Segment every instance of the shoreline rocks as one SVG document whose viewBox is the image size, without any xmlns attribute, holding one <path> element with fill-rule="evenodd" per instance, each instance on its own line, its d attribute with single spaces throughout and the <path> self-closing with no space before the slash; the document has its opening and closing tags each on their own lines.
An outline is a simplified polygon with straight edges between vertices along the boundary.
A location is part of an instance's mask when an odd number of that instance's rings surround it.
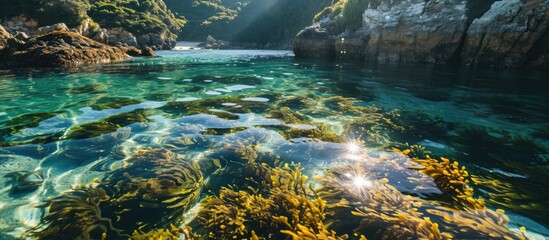
<svg viewBox="0 0 549 240">
<path fill-rule="evenodd" d="M 198 45 L 198 47 L 205 49 L 228 49 L 232 48 L 231 44 L 229 42 L 221 40 L 216 39 L 210 35 L 208 35 L 206 41 Z"/>
<path fill-rule="evenodd" d="M 143 51 L 131 46 L 112 47 L 93 40 L 74 32 L 66 31 L 55 31 L 31 39 L 24 43 L 10 35 L 5 37 L 0 26 L 0 39 L 7 39 L 8 44 L 4 47 L 0 47 L 0 57 L 5 65 L 11 66 L 34 67 L 57 67 L 68 68 L 77 67 L 85 65 L 100 64 L 124 60 L 134 56 L 149 56 L 155 53 L 149 48 Z"/>
<path fill-rule="evenodd" d="M 476 67 L 537 68 L 549 68 L 549 0 L 496 0 L 451 0 L 447 1 L 431 0 L 393 0 L 368 5 L 362 14 L 362 20 L 358 29 L 352 30 L 341 30 L 341 15 L 325 17 L 313 25 L 302 30 L 296 37 L 294 51 L 296 57 L 306 58 L 357 59 L 374 62 L 424 63 L 431 64 L 458 64 Z"/>
<path fill-rule="evenodd" d="M 91 19 L 86 19 L 77 27 L 69 29 L 65 23 L 59 23 L 47 26 L 40 26 L 39 23 L 31 18 L 22 15 L 5 21 L 0 20 L 0 24 L 4 25 L 6 31 L 13 35 L 23 39 L 35 37 L 46 34 L 53 31 L 68 31 L 75 32 L 96 41 L 112 46 L 131 46 L 142 49 L 149 47 L 154 50 L 170 50 L 174 48 L 176 44 L 175 36 L 168 33 L 146 33 L 139 35 L 134 34 L 121 27 L 113 28 L 99 28 L 97 24 L 93 24 Z"/>
</svg>

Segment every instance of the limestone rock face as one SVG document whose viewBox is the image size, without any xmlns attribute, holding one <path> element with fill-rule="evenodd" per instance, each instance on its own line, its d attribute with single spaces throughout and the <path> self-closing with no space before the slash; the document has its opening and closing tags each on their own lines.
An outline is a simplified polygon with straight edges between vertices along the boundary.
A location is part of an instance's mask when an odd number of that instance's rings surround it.
<svg viewBox="0 0 549 240">
<path fill-rule="evenodd" d="M 341 30 L 342 15 L 327 17 L 298 33 L 294 43 L 294 52 L 297 57 L 358 59 L 375 62 L 401 62 L 446 64 L 452 63 L 485 67 L 528 67 L 543 68 L 549 65 L 549 0 L 392 0 L 371 2 L 363 12 L 360 27 L 354 30 L 350 29 Z"/>
<path fill-rule="evenodd" d="M 465 48 L 463 54 L 463 58 L 466 64 L 477 66 L 499 66 L 512 67 L 516 66 L 547 67 L 549 62 L 549 33 L 549 1 L 545 0 L 531 0 L 527 1 L 515 0 L 502 0 L 494 3 L 489 10 L 481 17 L 474 20 L 469 28 L 465 42 Z"/>
<path fill-rule="evenodd" d="M 4 63 L 17 66 L 38 67 L 62 67 L 67 68 L 93 64 L 106 63 L 113 61 L 117 61 L 126 59 L 130 57 L 127 53 L 128 51 L 141 52 L 137 49 L 132 47 L 125 47 L 121 48 L 108 46 L 85 37 L 77 33 L 66 31 L 55 31 L 32 39 L 20 46 L 3 59 Z"/>
<path fill-rule="evenodd" d="M 369 36 L 365 52 L 365 59 L 383 62 L 423 62 L 427 63 L 448 62 L 460 44 L 461 39 L 466 29 L 467 22 L 465 1 L 459 0 L 437 1 L 411 0 L 394 4 L 398 1 L 383 1 L 377 9 L 367 9 L 363 15 L 364 33 Z"/>
</svg>

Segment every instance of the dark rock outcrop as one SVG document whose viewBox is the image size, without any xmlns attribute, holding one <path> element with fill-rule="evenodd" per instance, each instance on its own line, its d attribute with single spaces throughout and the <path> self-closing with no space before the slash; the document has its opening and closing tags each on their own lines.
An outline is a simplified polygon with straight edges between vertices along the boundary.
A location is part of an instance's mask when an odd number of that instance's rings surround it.
<svg viewBox="0 0 549 240">
<path fill-rule="evenodd" d="M 448 0 L 444 1 L 434 0 L 395 0 L 391 1 L 370 1 L 363 12 L 360 27 L 355 30 L 341 30 L 342 15 L 324 17 L 318 22 L 298 33 L 294 45 L 295 57 L 359 59 L 376 62 L 402 62 L 447 64 L 454 63 L 474 66 L 491 67 L 525 67 L 546 68 L 549 63 L 549 0 Z"/>
<path fill-rule="evenodd" d="M 312 26 L 306 28 L 299 33 L 294 43 L 294 52 L 297 57 L 303 57 L 326 58 L 331 58 L 335 57 L 336 52 L 335 47 L 336 36 L 330 35 L 326 29 L 318 25 Z"/>
<path fill-rule="evenodd" d="M 108 44 L 112 46 L 121 45 L 125 45 L 137 47 L 137 41 L 135 36 L 131 33 L 122 28 L 113 28 L 107 30 L 108 40 Z"/>
<path fill-rule="evenodd" d="M 205 42 L 199 44 L 198 47 L 200 47 L 206 49 L 227 49 L 231 48 L 231 44 L 229 42 L 221 40 L 216 39 L 210 35 L 209 35 L 206 40 Z"/>
<path fill-rule="evenodd" d="M 498 66 L 511 67 L 519 66 L 538 67 L 549 67 L 549 1 L 545 0 L 531 0 L 527 1 L 515 0 L 496 1 L 490 9 L 481 17 L 474 20 L 470 26 L 466 36 L 463 54 L 463 59 L 466 64 L 488 66 L 494 67 Z"/>
<path fill-rule="evenodd" d="M 10 52 L 4 54 L 2 62 L 9 65 L 35 67 L 60 67 L 67 68 L 93 64 L 108 63 L 114 61 L 118 61 L 130 58 L 130 54 L 134 56 L 142 56 L 143 52 L 137 48 L 128 46 L 116 47 L 108 46 L 83 36 L 77 33 L 66 31 L 56 31 L 37 37 L 31 39 L 27 42 L 9 43 Z M 145 52 L 150 55 L 150 50 Z M 11 38 L 12 42 L 14 38 Z"/>
</svg>

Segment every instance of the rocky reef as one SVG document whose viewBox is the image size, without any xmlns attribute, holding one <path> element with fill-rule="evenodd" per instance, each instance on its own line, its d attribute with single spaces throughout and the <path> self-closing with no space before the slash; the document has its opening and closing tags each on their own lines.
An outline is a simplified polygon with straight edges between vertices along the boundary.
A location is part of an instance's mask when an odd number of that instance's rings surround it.
<svg viewBox="0 0 549 240">
<path fill-rule="evenodd" d="M 508 67 L 547 68 L 549 64 L 548 32 L 549 28 L 549 1 L 545 0 L 524 1 L 520 0 L 482 1 L 458 0 L 445 1 L 427 0 L 397 0 L 393 1 L 355 0 L 340 0 L 324 10 L 315 17 L 315 23 L 298 33 L 294 45 L 294 52 L 297 57 L 310 58 L 327 58 L 358 59 L 375 62 L 457 64 L 484 67 Z"/>
<path fill-rule="evenodd" d="M 0 26 L 0 58 L 4 65 L 13 66 L 36 67 L 60 67 L 67 68 L 93 64 L 107 63 L 127 59 L 131 56 L 155 56 L 151 49 L 140 50 L 134 47 L 128 46 L 122 46 L 112 47 L 93 40 L 74 32 L 64 31 L 55 31 L 30 39 L 26 42 L 11 35 Z"/>
</svg>

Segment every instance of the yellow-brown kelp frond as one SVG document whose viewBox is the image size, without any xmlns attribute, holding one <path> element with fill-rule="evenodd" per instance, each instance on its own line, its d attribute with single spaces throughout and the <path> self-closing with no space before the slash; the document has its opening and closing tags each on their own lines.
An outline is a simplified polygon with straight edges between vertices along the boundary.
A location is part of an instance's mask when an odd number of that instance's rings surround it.
<svg viewBox="0 0 549 240">
<path fill-rule="evenodd" d="M 293 231 L 283 230 L 281 232 L 288 235 L 292 237 L 293 240 L 345 240 L 350 238 L 346 235 L 341 236 L 337 236 L 335 232 L 333 231 L 329 231 L 325 229 L 320 229 L 320 232 L 316 232 L 312 229 L 306 227 L 300 224 L 299 223 L 297 227 L 298 229 L 299 230 L 292 232 Z M 365 236 L 361 236 L 360 240 L 366 240 Z"/>
<path fill-rule="evenodd" d="M 437 225 L 432 223 L 429 218 L 422 218 L 422 214 L 418 210 L 425 202 L 419 198 L 404 195 L 387 183 L 388 179 L 370 180 L 365 179 L 365 172 L 359 167 L 354 166 L 349 168 L 337 168 L 333 169 L 324 176 L 316 178 L 323 186 L 316 190 L 319 196 L 327 201 L 326 214 L 326 223 L 337 232 L 353 232 L 355 236 L 362 235 L 372 239 L 403 239 L 418 238 L 441 239 L 450 235 L 440 231 Z M 345 169 L 346 173 L 348 169 L 355 170 L 351 175 L 339 171 Z"/>
<path fill-rule="evenodd" d="M 361 163 L 345 164 L 331 167 L 322 177 L 314 177 L 321 186 L 315 190 L 318 196 L 326 201 L 326 217 L 325 224 L 329 225 L 331 229 L 337 232 L 353 233 L 353 236 L 363 235 L 372 239 L 485 239 L 489 238 L 508 239 L 519 239 L 523 238 L 507 228 L 508 218 L 501 212 L 495 212 L 485 209 L 472 209 L 468 207 L 461 207 L 465 210 L 460 210 L 455 207 L 455 203 L 449 204 L 445 201 L 426 200 L 418 197 L 404 194 L 391 185 L 388 179 L 382 178 L 380 179 Z M 443 171 L 457 171 L 457 166 L 444 159 L 441 164 L 451 164 L 452 168 Z M 451 182 L 446 184 L 453 187 Z M 435 163 L 439 162 L 432 159 Z"/>
<path fill-rule="evenodd" d="M 469 185 L 469 174 L 463 165 L 460 167 L 458 162 L 456 161 L 452 163 L 449 159 L 443 158 L 439 161 L 431 158 L 425 159 L 413 159 L 417 162 L 426 167 L 423 169 L 419 169 L 419 172 L 423 173 L 433 178 L 437 186 L 443 193 L 443 198 L 447 198 L 450 202 L 450 207 L 477 209 L 481 209 L 485 207 L 485 202 L 481 199 L 473 199 L 474 190 Z"/>
<path fill-rule="evenodd" d="M 192 228 L 188 227 L 178 227 L 172 224 L 169 229 L 162 229 L 156 230 L 146 233 L 140 233 L 135 231 L 131 237 L 131 240 L 178 240 L 182 238 L 188 240 L 198 240 L 202 238 L 192 233 Z"/>
<path fill-rule="evenodd" d="M 427 210 L 428 213 L 438 217 L 446 231 L 450 232 L 456 239 L 528 239 L 524 234 L 524 230 L 521 229 L 523 235 L 519 235 L 508 228 L 507 225 L 509 218 L 505 215 L 503 210 L 492 211 L 488 209 L 460 211 L 447 211 L 435 209 Z"/>
<path fill-rule="evenodd" d="M 422 140 L 426 139 L 443 141 L 448 138 L 448 132 L 454 128 L 454 124 L 443 121 L 440 117 L 434 117 L 422 112 L 417 111 L 415 112 L 400 110 L 383 111 L 381 108 L 369 107 L 364 110 L 360 116 L 347 122 L 345 132 L 349 134 L 358 133 L 362 133 L 361 137 L 368 145 L 389 149 L 395 145 L 408 143 L 412 144 L 416 144 Z"/>
<path fill-rule="evenodd" d="M 291 128 L 287 130 L 283 131 L 279 131 L 280 134 L 289 140 L 297 138 L 310 138 L 315 139 L 320 141 L 329 142 L 341 143 L 345 141 L 344 136 L 336 133 L 330 129 L 328 125 L 316 125 L 315 127 L 309 128 Z"/>
<path fill-rule="evenodd" d="M 283 168 L 271 168 L 263 163 L 260 168 L 267 171 L 262 181 L 254 180 L 266 190 L 261 191 L 250 188 L 246 190 L 239 190 L 231 188 L 223 188 L 218 196 L 209 196 L 202 202 L 202 208 L 198 214 L 197 222 L 199 233 L 206 234 L 212 239 L 229 239 L 233 238 L 246 239 L 287 239 L 291 237 L 311 235 L 316 236 L 330 236 L 334 238 L 335 234 L 328 231 L 323 224 L 325 204 L 323 200 L 312 195 L 310 187 L 306 186 L 307 177 L 302 175 L 298 166 L 294 171 L 288 164 Z"/>
<path fill-rule="evenodd" d="M 369 108 L 359 106 L 355 106 L 355 104 L 360 102 L 360 101 L 356 99 L 339 96 L 334 96 L 328 98 L 322 99 L 322 101 L 325 107 L 331 110 L 346 114 L 359 115 L 369 110 L 367 109 Z"/>
<path fill-rule="evenodd" d="M 546 217 L 549 212 L 549 199 L 545 196 L 546 192 L 541 190 L 537 185 L 542 183 L 533 184 L 534 179 L 526 178 L 514 178 L 512 183 L 506 181 L 504 176 L 497 174 L 480 174 L 471 176 L 472 182 L 476 188 L 483 189 L 488 203 L 492 206 L 506 209 L 510 209 L 514 212 L 524 213 L 528 213 L 528 216 L 535 216 L 540 222 L 547 222 L 549 221 Z"/>
<path fill-rule="evenodd" d="M 102 211 L 99 207 L 109 199 L 104 190 L 97 188 L 89 188 L 85 187 L 67 192 L 60 196 L 47 200 L 45 204 L 39 207 L 45 208 L 48 212 L 39 225 L 30 230 L 31 235 L 39 239 L 50 239 L 54 240 L 61 239 L 102 239 L 106 236 L 116 236 L 119 238 L 128 238 L 129 235 L 121 234 L 121 230 L 116 229 L 112 224 L 111 220 L 102 216 Z"/>
<path fill-rule="evenodd" d="M 283 107 L 279 109 L 273 109 L 269 111 L 267 117 L 270 118 L 278 119 L 288 124 L 297 124 L 311 122 L 311 118 L 307 116 L 292 110 L 287 107 Z"/>
<path fill-rule="evenodd" d="M 146 232 L 159 228 L 164 228 L 180 221 L 185 211 L 193 206 L 199 199 L 203 185 L 203 177 L 198 165 L 187 162 L 183 159 L 177 159 L 174 154 L 168 151 L 159 149 L 140 150 L 131 158 L 126 160 L 127 166 L 114 171 L 104 179 L 104 187 L 109 190 L 111 198 L 108 205 L 104 206 L 104 211 L 109 213 L 114 225 L 125 230 Z"/>
<path fill-rule="evenodd" d="M 314 98 L 317 95 L 315 95 L 306 97 L 300 96 L 295 96 L 283 98 L 281 100 L 277 101 L 276 105 L 280 107 L 287 107 L 293 109 L 299 109 L 310 108 L 316 105 L 317 103 Z"/>
</svg>

